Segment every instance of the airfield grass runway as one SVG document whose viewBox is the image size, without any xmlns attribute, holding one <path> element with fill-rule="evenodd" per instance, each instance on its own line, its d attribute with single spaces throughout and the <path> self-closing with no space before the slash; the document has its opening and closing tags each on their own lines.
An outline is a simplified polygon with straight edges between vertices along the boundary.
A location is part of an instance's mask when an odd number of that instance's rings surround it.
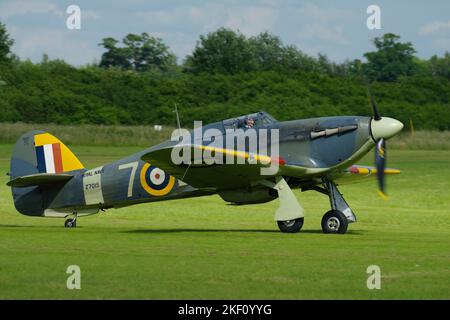
<svg viewBox="0 0 450 320">
<path fill-rule="evenodd" d="M 273 213 L 279 201 L 251 206 L 228 206 L 217 196 L 140 205 L 79 219 L 77 229 L 63 229 L 64 219 L 47 219 L 22 216 L 14 210 L 9 188 L 5 186 L 12 145 L 3 145 L 0 149 L 0 299 L 85 299 L 390 299 L 450 299 L 450 151 L 403 151 L 389 150 L 389 167 L 401 168 L 402 175 L 388 178 L 389 201 L 383 201 L 377 196 L 375 182 L 341 186 L 341 190 L 357 215 L 359 222 L 350 226 L 347 235 L 326 235 L 321 233 L 320 222 L 323 213 L 329 209 L 328 197 L 314 192 L 295 192 L 307 212 L 302 232 L 297 234 L 281 234 L 273 220 Z M 132 153 L 141 148 L 72 147 L 86 167 L 93 167 Z M 81 290 L 67 290 L 66 285 L 66 267 L 77 264 L 81 269 Z M 368 265 L 378 265 L 381 269 L 381 290 L 367 290 Z M 372 164 L 373 154 L 369 155 L 358 163 Z"/>
</svg>

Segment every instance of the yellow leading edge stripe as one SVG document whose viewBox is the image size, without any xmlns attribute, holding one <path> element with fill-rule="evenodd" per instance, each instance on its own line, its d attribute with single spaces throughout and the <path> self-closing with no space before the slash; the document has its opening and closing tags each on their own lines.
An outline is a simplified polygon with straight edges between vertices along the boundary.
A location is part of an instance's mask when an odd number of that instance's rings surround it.
<svg viewBox="0 0 450 320">
<path fill-rule="evenodd" d="M 358 171 L 356 174 L 366 175 L 371 174 L 375 174 L 377 173 L 377 169 L 375 168 L 371 169 L 367 168 L 355 167 L 359 170 Z M 397 169 L 385 169 L 384 172 L 386 174 L 397 174 L 401 173 L 401 171 Z M 354 173 L 356 172 L 352 172 L 350 173 Z"/>
<path fill-rule="evenodd" d="M 198 146 L 193 146 L 203 150 L 212 151 L 220 153 L 234 156 L 239 157 L 246 159 L 250 159 L 250 154 L 246 152 L 220 148 L 219 148 L 200 145 Z M 263 155 L 253 154 L 255 155 L 252 155 L 255 160 L 260 162 L 263 164 L 268 164 L 272 161 L 271 157 Z"/>
</svg>

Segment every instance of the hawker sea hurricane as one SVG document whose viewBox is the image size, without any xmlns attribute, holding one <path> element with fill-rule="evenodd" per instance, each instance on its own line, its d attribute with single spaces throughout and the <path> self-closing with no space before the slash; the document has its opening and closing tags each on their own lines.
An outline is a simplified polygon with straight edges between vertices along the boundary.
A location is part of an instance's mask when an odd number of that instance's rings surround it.
<svg viewBox="0 0 450 320">
<path fill-rule="evenodd" d="M 279 206 L 275 213 L 275 220 L 282 232 L 298 232 L 304 223 L 304 210 L 291 189 L 312 190 L 328 195 L 332 209 L 323 215 L 322 230 L 326 233 L 345 233 L 349 224 L 356 221 L 355 215 L 337 188 L 337 184 L 377 176 L 380 194 L 385 195 L 385 174 L 398 173 L 398 170 L 385 168 L 386 140 L 400 132 L 403 127 L 402 123 L 394 119 L 380 116 L 376 106 L 372 100 L 373 117 L 351 116 L 342 116 L 283 121 L 277 121 L 264 111 L 203 126 L 203 130 L 214 129 L 222 135 L 213 140 L 223 139 L 223 148 L 214 147 L 210 140 L 192 138 L 189 142 L 184 141 L 183 148 L 192 150 L 192 158 L 199 152 L 209 151 L 210 156 L 232 158 L 232 163 L 211 163 L 205 160 L 189 163 L 174 163 L 173 158 L 174 149 L 180 146 L 179 140 L 171 139 L 123 159 L 95 168 L 87 170 L 67 146 L 51 134 L 41 131 L 32 131 L 22 136 L 14 147 L 9 174 L 15 206 L 20 213 L 31 216 L 68 218 L 65 223 L 65 227 L 76 227 L 77 217 L 93 214 L 111 208 L 119 208 L 141 203 L 218 194 L 226 202 L 243 205 L 268 202 L 278 198 Z M 277 132 L 277 142 L 271 134 L 267 137 L 268 151 L 275 142 L 279 154 L 260 154 L 261 149 L 253 152 L 246 143 L 228 148 L 225 142 L 230 134 L 234 134 L 232 141 L 249 130 L 256 130 L 257 141 L 261 139 L 260 132 Z M 375 147 L 375 167 L 358 166 L 354 163 Z M 272 172 L 263 174 L 263 169 L 272 164 L 278 165 Z"/>
</svg>

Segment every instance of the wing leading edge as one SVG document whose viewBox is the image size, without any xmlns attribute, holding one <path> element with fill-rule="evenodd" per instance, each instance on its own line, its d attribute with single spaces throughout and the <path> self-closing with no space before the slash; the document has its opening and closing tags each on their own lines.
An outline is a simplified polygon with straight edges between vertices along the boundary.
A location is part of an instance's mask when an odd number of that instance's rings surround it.
<svg viewBox="0 0 450 320">
<path fill-rule="evenodd" d="M 359 182 L 363 182 L 372 179 L 376 179 L 377 175 L 377 170 L 375 167 L 367 166 L 356 165 L 352 165 L 343 171 L 339 172 L 334 175 L 337 182 L 341 184 L 355 183 Z M 387 175 L 396 175 L 402 172 L 398 169 L 390 168 L 386 168 L 383 172 Z"/>
</svg>

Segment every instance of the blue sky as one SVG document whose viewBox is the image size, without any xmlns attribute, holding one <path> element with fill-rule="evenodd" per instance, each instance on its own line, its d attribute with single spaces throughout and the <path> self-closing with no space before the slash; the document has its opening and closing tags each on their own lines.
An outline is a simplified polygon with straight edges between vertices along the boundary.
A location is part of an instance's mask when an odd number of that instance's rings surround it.
<svg viewBox="0 0 450 320">
<path fill-rule="evenodd" d="M 262 0 L 258 1 L 242 0 L 201 1 L 189 0 L 166 1 L 154 0 L 129 0 L 125 1 L 111 0 L 73 0 L 69 1 L 43 0 L 0 0 L 0 21 L 5 23 L 10 33 L 15 40 L 14 51 L 20 58 L 40 61 L 44 52 L 52 58 L 61 58 L 72 64 L 79 65 L 99 60 L 103 50 L 98 45 L 102 38 L 111 36 L 120 39 L 128 33 L 138 33 L 145 32 L 161 38 L 181 60 L 192 51 L 200 35 L 213 31 L 220 27 L 226 27 L 241 31 L 248 36 L 255 35 L 265 30 L 280 36 L 284 43 L 295 45 L 301 50 L 309 54 L 315 55 L 320 52 L 326 54 L 330 59 L 340 62 L 346 59 L 362 58 L 363 53 L 374 49 L 370 40 L 387 32 L 392 32 L 400 35 L 404 41 L 411 41 L 418 52 L 418 57 L 427 58 L 434 54 L 443 55 L 445 51 L 450 51 L 450 0 L 413 1 L 399 0 L 382 1 L 378 0 L 307 1 L 293 0 Z M 72 4 L 78 5 L 82 11 L 82 23 L 81 30 L 67 30 L 66 25 L 67 14 L 65 9 Z M 370 4 L 377 4 L 381 9 L 382 30 L 369 30 L 366 26 L 367 15 L 366 10 Z"/>
</svg>

